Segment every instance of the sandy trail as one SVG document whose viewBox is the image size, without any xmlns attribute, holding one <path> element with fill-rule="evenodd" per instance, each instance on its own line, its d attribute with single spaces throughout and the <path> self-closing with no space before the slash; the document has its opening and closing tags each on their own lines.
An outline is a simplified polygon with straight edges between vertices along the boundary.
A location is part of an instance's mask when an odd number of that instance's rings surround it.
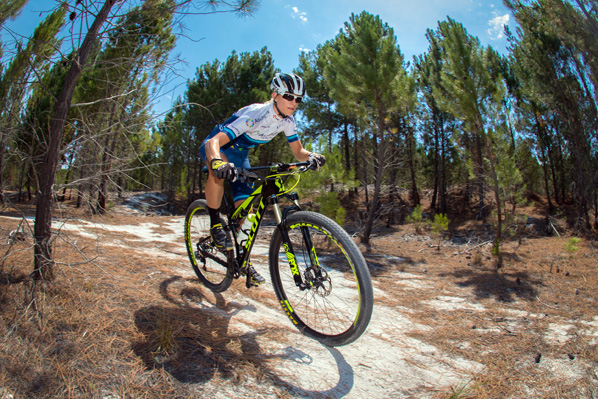
<svg viewBox="0 0 598 399">
<path fill-rule="evenodd" d="M 242 291 L 232 290 L 222 293 L 219 305 L 216 299 L 204 301 L 199 306 L 229 319 L 229 331 L 245 333 L 271 358 L 271 370 L 289 390 L 302 397 L 327 398 L 363 398 L 382 397 L 405 398 L 413 397 L 430 398 L 439 392 L 464 384 L 472 373 L 481 371 L 483 366 L 442 352 L 437 348 L 409 336 L 411 332 L 424 331 L 432 327 L 421 325 L 416 325 L 405 316 L 408 309 L 392 309 L 376 303 L 377 299 L 393 294 L 378 289 L 378 282 L 374 280 L 375 296 L 374 312 L 368 329 L 363 336 L 351 345 L 337 348 L 328 348 L 302 335 L 292 326 L 279 307 L 271 308 L 244 295 Z M 138 225 L 108 225 L 83 221 L 58 223 L 54 227 L 91 238 L 98 238 L 102 231 L 127 233 L 127 245 L 153 257 L 163 258 L 170 266 L 171 277 L 194 278 L 194 274 L 189 264 L 183 240 L 183 217 L 155 217 L 146 219 Z M 259 334 L 255 334 L 255 318 L 259 318 L 260 328 L 284 328 L 288 331 L 285 342 L 272 341 Z M 420 276 L 403 273 L 397 273 L 397 287 L 416 289 L 430 285 Z M 253 254 L 254 264 L 268 280 L 266 260 L 267 246 L 257 242 Z M 464 306 L 458 297 L 452 302 L 445 297 L 438 301 L 446 308 L 452 306 Z M 124 245 L 119 240 L 111 242 L 103 240 L 103 245 L 114 246 Z M 272 290 L 269 280 L 260 290 Z M 156 247 L 156 243 L 166 244 L 167 251 Z M 208 299 L 211 294 L 204 289 L 204 294 Z M 268 397 L 268 392 L 261 392 L 261 397 Z M 169 288 L 175 292 L 178 288 L 174 285 Z M 139 245 L 130 245 L 137 241 Z"/>
</svg>

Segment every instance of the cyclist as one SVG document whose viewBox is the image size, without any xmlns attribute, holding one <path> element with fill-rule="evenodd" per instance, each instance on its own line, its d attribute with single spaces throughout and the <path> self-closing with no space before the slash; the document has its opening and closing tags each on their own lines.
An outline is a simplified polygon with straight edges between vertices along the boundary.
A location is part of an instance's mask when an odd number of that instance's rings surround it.
<svg viewBox="0 0 598 399">
<path fill-rule="evenodd" d="M 224 192 L 224 180 L 229 180 L 232 193 L 236 206 L 242 203 L 253 191 L 251 185 L 243 182 L 236 181 L 237 174 L 236 167 L 249 168 L 248 149 L 270 142 L 279 132 L 284 132 L 294 156 L 300 162 L 310 161 L 312 167 L 319 169 L 326 162 L 323 155 L 307 151 L 300 142 L 293 114 L 306 93 L 305 83 L 301 77 L 295 74 L 276 73 L 271 82 L 272 98 L 268 102 L 249 105 L 239 110 L 223 123 L 215 127 L 202 144 L 200 152 L 210 170 L 205 188 L 206 198 L 211 224 L 210 234 L 214 245 L 221 250 L 231 250 L 233 247 L 231 239 L 224 229 L 220 217 L 219 210 Z M 266 281 L 249 262 L 247 270 L 249 281 L 256 286 Z"/>
</svg>

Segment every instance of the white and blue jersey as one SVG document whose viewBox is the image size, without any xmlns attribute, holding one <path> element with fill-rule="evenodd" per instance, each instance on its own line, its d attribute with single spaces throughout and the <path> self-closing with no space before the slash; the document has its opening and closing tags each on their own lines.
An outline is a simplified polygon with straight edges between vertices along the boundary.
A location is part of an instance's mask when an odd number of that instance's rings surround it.
<svg viewBox="0 0 598 399">
<path fill-rule="evenodd" d="M 209 135 L 208 139 L 220 132 L 226 133 L 229 138 L 231 144 L 225 147 L 233 146 L 242 149 L 248 149 L 268 143 L 270 141 L 281 132 L 284 132 L 288 142 L 293 142 L 299 140 L 298 136 L 295 121 L 292 116 L 283 118 L 275 111 L 273 102 L 265 103 L 253 104 L 240 109 L 236 112 L 226 121 L 222 124 L 218 125 L 214 131 Z"/>
<path fill-rule="evenodd" d="M 299 140 L 295 120 L 291 115 L 285 118 L 278 115 L 272 102 L 249 105 L 237 111 L 225 122 L 216 126 L 212 132 L 207 136 L 200 148 L 200 153 L 205 162 L 206 157 L 205 150 L 205 143 L 220 132 L 224 132 L 228 137 L 230 141 L 219 150 L 226 155 L 227 159 L 237 167 L 250 168 L 248 156 L 249 149 L 268 143 L 279 133 L 284 132 L 287 141 L 291 143 Z M 252 191 L 251 186 L 246 183 L 235 182 L 230 184 L 233 195 L 235 201 L 246 198 Z"/>
</svg>

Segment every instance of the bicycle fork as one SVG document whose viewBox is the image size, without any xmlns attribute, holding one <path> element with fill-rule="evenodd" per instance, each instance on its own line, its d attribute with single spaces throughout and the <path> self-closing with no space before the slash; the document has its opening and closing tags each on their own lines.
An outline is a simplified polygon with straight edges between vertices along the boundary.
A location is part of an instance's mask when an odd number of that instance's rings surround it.
<svg viewBox="0 0 598 399">
<path fill-rule="evenodd" d="M 310 289 L 322 276 L 321 270 L 315 250 L 310 235 L 308 227 L 304 226 L 300 227 L 303 240 L 308 251 L 310 266 L 306 268 L 304 276 L 302 276 L 299 267 L 293 246 L 288 233 L 286 216 L 289 212 L 296 211 L 301 209 L 299 205 L 297 196 L 294 193 L 287 196 L 295 205 L 281 210 L 276 197 L 272 198 L 273 206 L 277 222 L 282 238 L 282 245 L 284 249 L 294 281 L 296 286 L 302 290 Z"/>
</svg>

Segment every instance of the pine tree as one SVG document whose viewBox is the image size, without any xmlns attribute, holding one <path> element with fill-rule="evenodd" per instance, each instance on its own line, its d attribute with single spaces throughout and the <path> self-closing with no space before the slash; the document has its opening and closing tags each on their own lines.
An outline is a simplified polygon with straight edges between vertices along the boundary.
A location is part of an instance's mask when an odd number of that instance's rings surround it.
<svg viewBox="0 0 598 399">
<path fill-rule="evenodd" d="M 562 200 L 566 191 L 570 190 L 578 210 L 578 227 L 590 229 L 590 207 L 595 207 L 595 224 L 598 225 L 597 176 L 592 171 L 598 169 L 598 158 L 592 144 L 598 139 L 598 114 L 595 90 L 596 80 L 594 57 L 595 48 L 587 45 L 597 40 L 589 34 L 596 22 L 595 8 L 589 8 L 586 2 L 575 2 L 580 8 L 576 9 L 571 3 L 557 0 L 544 0 L 526 5 L 520 2 L 505 2 L 513 10 L 520 27 L 517 38 L 511 37 L 515 71 L 521 86 L 520 99 L 533 114 L 537 142 L 541 147 L 542 158 L 550 160 L 557 201 Z M 560 186 L 556 185 L 558 176 Z"/>
<path fill-rule="evenodd" d="M 29 82 L 32 76 L 36 76 L 47 67 L 48 61 L 56 51 L 61 43 L 55 37 L 64 22 L 65 10 L 63 7 L 52 13 L 37 27 L 25 47 L 21 43 L 17 43 L 17 53 L 10 61 L 0 80 L 0 203 L 5 202 L 3 193 L 4 185 L 3 173 L 5 168 L 5 152 L 8 145 L 20 128 L 19 123 L 20 115 L 27 93 L 31 86 Z"/>
<path fill-rule="evenodd" d="M 415 58 L 415 69 L 418 88 L 423 97 L 420 103 L 420 122 L 423 132 L 423 143 L 427 150 L 428 162 L 431 166 L 433 193 L 431 203 L 432 208 L 441 213 L 447 213 L 448 208 L 447 195 L 451 170 L 455 171 L 457 163 L 452 153 L 453 141 L 452 134 L 456 124 L 455 118 L 449 113 L 441 109 L 434 95 L 434 90 L 442 89 L 440 85 L 443 59 L 443 55 L 438 36 L 434 31 L 428 30 L 426 35 L 430 44 L 428 52 Z M 454 160 L 449 166 L 450 159 Z"/>
<path fill-rule="evenodd" d="M 359 15 L 353 14 L 335 40 L 335 45 L 327 54 L 328 64 L 325 69 L 324 75 L 330 85 L 330 95 L 341 107 L 352 108 L 361 125 L 371 128 L 371 145 L 374 162 L 374 191 L 371 201 L 368 205 L 368 212 L 361 242 L 368 244 L 374 221 L 378 209 L 383 175 L 390 159 L 390 152 L 386 142 L 389 132 L 387 119 L 391 111 L 396 108 L 398 92 L 393 88 L 399 78 L 400 74 L 404 73 L 402 56 L 398 47 L 394 31 L 377 16 L 364 12 Z"/>
<path fill-rule="evenodd" d="M 9 19 L 13 18 L 18 15 L 18 14 L 26 4 L 29 0 L 6 0 L 1 2 L 0 3 L 0 27 Z"/>
<path fill-rule="evenodd" d="M 467 140 L 474 167 L 479 202 L 478 215 L 483 218 L 486 214 L 485 195 L 486 173 L 488 173 L 494 196 L 497 225 L 493 253 L 499 256 L 500 250 L 502 223 L 502 203 L 497 172 L 497 163 L 504 154 L 497 153 L 493 141 L 500 139 L 496 137 L 497 128 L 501 121 L 500 115 L 505 93 L 505 86 L 499 71 L 500 57 L 492 48 L 482 49 L 478 39 L 470 36 L 462 25 L 450 19 L 439 23 L 438 33 L 441 37 L 444 60 L 439 88 L 435 88 L 434 94 L 442 109 L 450 113 L 463 122 L 463 134 Z"/>
</svg>

